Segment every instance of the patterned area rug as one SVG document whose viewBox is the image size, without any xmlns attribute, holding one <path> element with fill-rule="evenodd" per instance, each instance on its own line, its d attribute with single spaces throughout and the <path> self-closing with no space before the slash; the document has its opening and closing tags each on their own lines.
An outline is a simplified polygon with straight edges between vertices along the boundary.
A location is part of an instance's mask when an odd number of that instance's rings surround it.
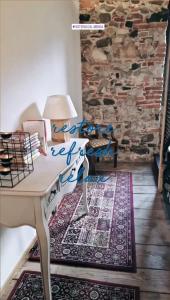
<svg viewBox="0 0 170 300">
<path fill-rule="evenodd" d="M 82 188 L 79 184 L 72 194 L 67 194 L 63 199 L 56 214 L 50 221 L 51 253 L 51 262 L 102 268 L 114 270 L 136 272 L 136 266 L 135 244 L 134 229 L 133 204 L 132 175 L 127 172 L 115 172 L 109 174 L 110 178 L 104 183 L 96 183 L 97 178 L 93 177 L 93 182 L 88 183 L 88 193 L 89 215 L 81 218 L 79 221 L 74 222 L 73 219 L 83 214 Z M 39 260 L 39 250 L 37 242 L 31 251 L 30 260 Z"/>
<path fill-rule="evenodd" d="M 92 300 L 140 300 L 139 292 L 139 288 L 135 287 L 111 284 L 88 280 L 62 276 L 55 275 L 51 275 L 52 291 L 52 299 L 55 300 Z M 35 300 L 39 299 L 40 300 L 45 299 L 43 298 L 42 281 L 41 275 L 39 272 L 35 272 L 25 271 L 21 275 L 7 300 Z"/>
</svg>

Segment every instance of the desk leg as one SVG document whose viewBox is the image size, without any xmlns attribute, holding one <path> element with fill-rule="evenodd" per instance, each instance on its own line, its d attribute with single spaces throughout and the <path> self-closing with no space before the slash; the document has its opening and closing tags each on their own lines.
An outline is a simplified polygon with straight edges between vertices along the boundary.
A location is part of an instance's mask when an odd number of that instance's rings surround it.
<svg viewBox="0 0 170 300">
<path fill-rule="evenodd" d="M 48 223 L 45 218 L 44 216 L 37 220 L 36 228 L 37 232 L 40 249 L 41 266 L 41 270 L 43 279 L 43 283 L 44 295 L 45 300 L 52 300 L 51 289 L 50 270 L 50 246 L 49 232 Z"/>
<path fill-rule="evenodd" d="M 84 169 L 85 167 L 83 174 L 83 198 L 85 210 L 85 214 L 88 214 L 89 212 L 87 200 L 87 182 L 85 182 L 85 178 L 88 176 L 89 170 L 89 163 L 87 157 L 85 156 L 83 164 Z"/>
</svg>

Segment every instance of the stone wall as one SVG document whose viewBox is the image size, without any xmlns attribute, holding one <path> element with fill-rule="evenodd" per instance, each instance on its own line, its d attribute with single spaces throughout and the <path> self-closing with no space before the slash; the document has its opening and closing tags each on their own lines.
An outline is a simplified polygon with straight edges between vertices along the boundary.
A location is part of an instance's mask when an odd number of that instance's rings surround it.
<svg viewBox="0 0 170 300">
<path fill-rule="evenodd" d="M 116 130 L 115 134 L 119 142 L 119 160 L 149 160 L 153 158 L 153 153 L 157 152 L 159 147 L 160 123 L 160 116 L 163 85 L 163 75 L 166 50 L 166 45 L 165 41 L 168 15 L 168 0 L 80 0 L 80 23 L 105 23 L 105 31 L 81 31 L 82 71 L 83 103 L 84 117 L 90 121 L 102 124 L 107 124 L 111 123 Z"/>
</svg>

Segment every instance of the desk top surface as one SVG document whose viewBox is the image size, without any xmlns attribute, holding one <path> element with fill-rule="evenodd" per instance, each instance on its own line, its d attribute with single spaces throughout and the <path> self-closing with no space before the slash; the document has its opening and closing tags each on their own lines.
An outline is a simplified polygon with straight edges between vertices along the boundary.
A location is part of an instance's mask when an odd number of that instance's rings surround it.
<svg viewBox="0 0 170 300">
<path fill-rule="evenodd" d="M 46 157 L 42 155 L 36 159 L 33 163 L 34 163 L 34 171 L 31 173 L 22 181 L 13 188 L 0 188 L 0 196 L 5 195 L 38 196 L 42 196 L 49 192 L 49 191 L 59 176 L 61 174 L 69 169 L 80 155 L 79 148 L 83 149 L 88 142 L 88 139 L 81 139 L 77 138 L 72 139 L 68 142 L 56 145 L 53 145 L 57 154 L 60 149 L 64 147 L 65 149 L 64 153 L 68 152 L 70 148 L 74 141 L 76 142 L 75 148 L 72 153 L 77 152 L 77 154 L 73 154 L 70 162 L 67 166 L 67 155 L 61 155 L 53 156 L 51 152 L 51 145 L 48 149 L 48 153 Z"/>
</svg>

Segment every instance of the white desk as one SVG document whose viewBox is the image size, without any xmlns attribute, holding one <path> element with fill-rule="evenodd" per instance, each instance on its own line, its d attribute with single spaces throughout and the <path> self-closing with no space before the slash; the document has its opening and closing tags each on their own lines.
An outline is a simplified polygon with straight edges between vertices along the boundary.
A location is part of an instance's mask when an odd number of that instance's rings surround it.
<svg viewBox="0 0 170 300">
<path fill-rule="evenodd" d="M 88 174 L 89 166 L 86 156 L 80 156 L 79 148 L 84 149 L 86 144 L 88 143 L 88 139 L 71 139 L 69 142 L 55 146 L 57 152 L 63 147 L 67 148 L 65 152 L 69 150 L 73 142 L 76 141 L 76 146 L 73 152 L 79 152 L 73 156 L 69 165 L 66 162 L 66 156 L 56 155 L 58 156 L 52 156 L 50 148 L 47 156 L 41 156 L 36 160 L 34 162 L 34 171 L 14 188 L 0 188 L 0 224 L 9 227 L 16 227 L 24 225 L 28 225 L 36 228 L 40 248 L 41 262 L 41 269 L 43 278 L 44 290 L 44 295 L 46 300 L 51 300 L 50 267 L 49 235 L 48 221 L 52 211 L 58 206 L 64 194 L 72 192 L 76 185 L 76 181 L 72 182 L 62 183 L 59 180 L 59 174 L 65 174 L 64 178 L 67 178 L 70 174 L 74 174 L 72 180 L 77 177 L 78 171 L 82 163 L 85 169 L 83 175 L 84 179 Z M 86 198 L 86 184 L 84 181 L 83 186 L 83 196 L 85 209 L 85 213 L 88 213 L 88 208 Z"/>
</svg>

